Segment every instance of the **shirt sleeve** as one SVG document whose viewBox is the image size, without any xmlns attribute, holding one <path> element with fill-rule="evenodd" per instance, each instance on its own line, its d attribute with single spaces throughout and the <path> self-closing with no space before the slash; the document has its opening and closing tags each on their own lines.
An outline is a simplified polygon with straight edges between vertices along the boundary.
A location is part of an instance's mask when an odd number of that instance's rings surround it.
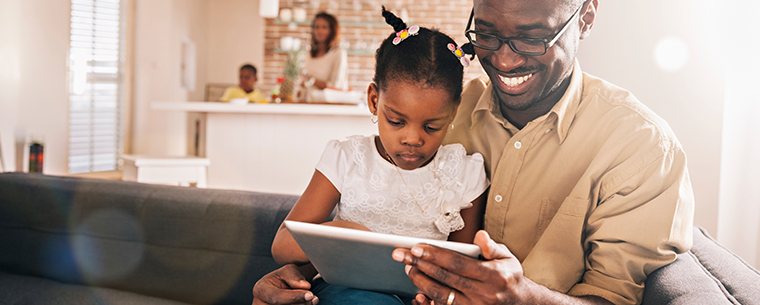
<svg viewBox="0 0 760 305">
<path fill-rule="evenodd" d="M 581 282 L 573 286 L 568 294 L 577 296 L 592 295 L 604 298 L 615 304 L 640 304 L 643 298 L 644 284 L 648 275 L 655 270 L 674 261 L 677 253 L 683 253 L 691 247 L 692 239 L 691 230 L 693 218 L 694 201 L 684 153 L 676 141 L 670 147 L 650 149 L 654 153 L 625 161 L 611 170 L 609 177 L 602 177 L 599 203 L 588 217 L 585 233 L 584 248 L 587 252 L 585 261 L 586 269 Z"/>
<path fill-rule="evenodd" d="M 485 169 L 483 157 L 480 153 L 474 153 L 474 155 L 466 156 L 464 168 L 466 187 L 462 198 L 468 202 L 472 202 L 485 192 L 490 185 L 490 181 L 487 179 Z"/>
<path fill-rule="evenodd" d="M 224 93 L 222 97 L 220 99 L 221 102 L 229 102 L 235 88 L 233 87 L 229 87 L 227 88 L 226 88 Z"/>
<path fill-rule="evenodd" d="M 342 193 L 342 184 L 344 180 L 348 158 L 346 158 L 347 152 L 340 141 L 336 140 L 330 140 L 327 145 L 320 159 L 315 168 L 315 169 L 323 174 L 335 187 L 338 191 Z"/>
</svg>

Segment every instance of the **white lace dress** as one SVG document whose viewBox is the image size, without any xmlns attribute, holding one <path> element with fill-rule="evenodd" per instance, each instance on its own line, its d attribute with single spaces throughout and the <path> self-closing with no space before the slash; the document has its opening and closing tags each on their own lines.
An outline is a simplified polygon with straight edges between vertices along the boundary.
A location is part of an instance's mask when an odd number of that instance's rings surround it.
<svg viewBox="0 0 760 305">
<path fill-rule="evenodd" d="M 374 136 L 351 136 L 345 141 L 332 140 L 328 144 L 316 168 L 329 179 L 342 195 L 335 220 L 347 220 L 361 224 L 375 232 L 443 240 L 448 238 L 449 233 L 463 228 L 464 224 L 459 210 L 471 207 L 471 202 L 483 193 L 489 185 L 485 172 L 482 156 L 478 153 L 467 155 L 463 146 L 459 144 L 452 144 L 440 147 L 433 161 L 429 162 L 426 166 L 412 170 L 398 169 L 380 156 L 375 145 Z"/>
</svg>

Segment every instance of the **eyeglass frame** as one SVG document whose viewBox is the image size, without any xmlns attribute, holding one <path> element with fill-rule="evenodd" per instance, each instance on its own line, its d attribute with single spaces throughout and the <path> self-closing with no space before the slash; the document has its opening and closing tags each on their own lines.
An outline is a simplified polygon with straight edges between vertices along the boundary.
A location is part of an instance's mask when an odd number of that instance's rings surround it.
<svg viewBox="0 0 760 305">
<path fill-rule="evenodd" d="M 512 37 L 505 38 L 497 35 L 483 33 L 473 30 L 466 30 L 465 35 L 468 40 L 473 46 L 490 51 L 495 51 L 500 49 L 505 44 L 509 46 L 512 51 L 518 54 L 532 56 L 537 56 L 544 55 L 556 42 L 567 29 L 571 22 L 585 5 L 587 1 L 584 1 L 576 10 L 573 14 L 558 32 L 554 36 L 551 40 L 547 39 L 546 37 L 542 38 L 534 38 Z M 525 52 L 517 50 L 510 41 L 514 40 L 531 42 L 533 43 L 540 42 L 544 42 L 544 52 Z M 493 48 L 484 47 L 477 44 L 470 38 L 470 33 L 494 37 L 499 41 L 499 45 L 497 47 Z M 470 16 L 466 28 L 467 29 L 471 27 L 474 15 L 474 8 L 472 8 Z"/>
</svg>

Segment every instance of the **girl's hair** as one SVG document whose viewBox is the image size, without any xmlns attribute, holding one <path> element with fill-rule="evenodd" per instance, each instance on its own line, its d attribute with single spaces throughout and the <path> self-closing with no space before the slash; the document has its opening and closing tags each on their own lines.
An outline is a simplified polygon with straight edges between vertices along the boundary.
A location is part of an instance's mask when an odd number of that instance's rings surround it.
<svg viewBox="0 0 760 305">
<path fill-rule="evenodd" d="M 406 29 L 407 25 L 399 18 L 392 13 L 387 11 L 383 6 L 382 14 L 389 25 L 393 26 L 394 32 L 386 38 L 376 52 L 376 66 L 373 80 L 379 91 L 385 91 L 389 82 L 415 82 L 429 88 L 441 88 L 451 93 L 454 100 L 457 104 L 462 91 L 464 67 L 457 56 L 452 53 L 447 47 L 450 42 L 456 46 L 455 41 L 445 34 L 437 30 L 420 27 L 418 34 L 408 37 L 394 46 L 393 41 L 399 31 Z"/>
<path fill-rule="evenodd" d="M 328 22 L 330 30 L 330 34 L 328 35 L 326 43 L 327 45 L 327 49 L 326 51 L 333 47 L 337 42 L 339 38 L 340 34 L 339 27 L 339 23 L 336 17 L 328 13 L 324 12 L 319 12 L 313 20 L 312 24 L 311 47 L 310 54 L 312 57 L 316 56 L 319 49 L 319 45 L 314 34 L 313 29 L 317 20 L 321 18 Z"/>
</svg>

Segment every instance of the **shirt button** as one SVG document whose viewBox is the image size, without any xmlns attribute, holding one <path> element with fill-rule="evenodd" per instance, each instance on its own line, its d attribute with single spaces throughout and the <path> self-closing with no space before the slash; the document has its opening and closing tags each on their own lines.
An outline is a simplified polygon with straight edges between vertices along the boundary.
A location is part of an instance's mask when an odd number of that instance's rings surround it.
<svg viewBox="0 0 760 305">
<path fill-rule="evenodd" d="M 502 196 L 500 195 L 496 195 L 494 198 L 495 201 L 497 202 L 501 202 L 502 200 Z"/>
<path fill-rule="evenodd" d="M 518 141 L 514 143 L 514 147 L 517 149 L 520 149 L 521 147 L 522 146 L 520 141 Z"/>
</svg>

